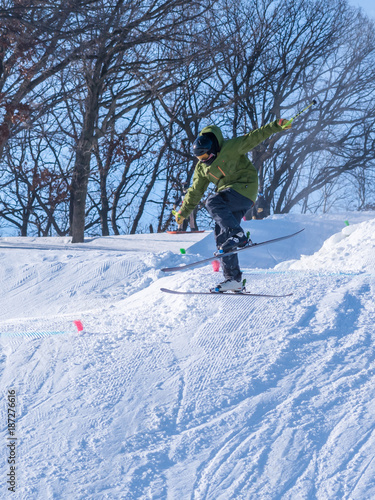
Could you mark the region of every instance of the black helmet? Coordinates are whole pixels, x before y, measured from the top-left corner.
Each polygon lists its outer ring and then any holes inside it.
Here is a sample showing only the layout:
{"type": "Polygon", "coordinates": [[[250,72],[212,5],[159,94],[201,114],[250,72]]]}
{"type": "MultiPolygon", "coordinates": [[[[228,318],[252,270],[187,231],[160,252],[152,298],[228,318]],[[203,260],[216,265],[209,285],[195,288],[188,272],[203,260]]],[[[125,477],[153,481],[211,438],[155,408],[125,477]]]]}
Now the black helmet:
{"type": "Polygon", "coordinates": [[[207,153],[210,153],[212,149],[213,145],[213,141],[206,135],[201,135],[194,141],[193,146],[193,154],[197,157],[207,153]]]}

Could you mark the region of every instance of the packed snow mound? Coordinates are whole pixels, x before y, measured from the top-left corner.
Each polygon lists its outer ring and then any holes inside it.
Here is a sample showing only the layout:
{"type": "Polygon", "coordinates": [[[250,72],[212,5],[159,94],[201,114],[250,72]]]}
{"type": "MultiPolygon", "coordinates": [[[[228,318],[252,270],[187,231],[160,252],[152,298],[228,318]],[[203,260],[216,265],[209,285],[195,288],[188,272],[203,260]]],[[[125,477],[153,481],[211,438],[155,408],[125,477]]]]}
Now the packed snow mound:
{"type": "Polygon", "coordinates": [[[375,268],[375,218],[358,224],[345,226],[340,232],[333,235],[325,241],[320,250],[309,256],[302,255],[300,259],[284,262],[275,267],[279,270],[319,270],[339,272],[373,273],[375,268]]]}

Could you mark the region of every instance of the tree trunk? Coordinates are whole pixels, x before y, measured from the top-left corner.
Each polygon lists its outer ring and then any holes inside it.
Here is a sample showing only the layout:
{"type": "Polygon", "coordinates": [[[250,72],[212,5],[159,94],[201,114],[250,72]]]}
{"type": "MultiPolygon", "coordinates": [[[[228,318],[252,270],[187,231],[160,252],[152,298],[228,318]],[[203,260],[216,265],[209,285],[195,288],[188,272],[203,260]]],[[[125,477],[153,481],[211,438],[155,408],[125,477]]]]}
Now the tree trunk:
{"type": "Polygon", "coordinates": [[[86,101],[86,110],[80,138],[77,145],[76,158],[73,173],[71,189],[70,215],[72,243],[83,243],[84,239],[86,204],[87,191],[90,173],[91,156],[95,138],[95,126],[97,119],[99,106],[98,102],[98,98],[100,91],[98,86],[89,88],[88,97],[86,101]]]}
{"type": "Polygon", "coordinates": [[[102,236],[109,236],[109,230],[108,217],[110,210],[109,202],[107,192],[107,184],[108,170],[100,169],[100,183],[101,205],[98,211],[99,211],[100,220],[101,222],[102,236]]]}
{"type": "Polygon", "coordinates": [[[90,172],[90,160],[91,156],[89,150],[83,151],[78,150],[77,152],[73,175],[71,193],[71,225],[72,243],[80,243],[84,242],[85,217],[86,207],[86,201],[88,181],[90,172]]]}

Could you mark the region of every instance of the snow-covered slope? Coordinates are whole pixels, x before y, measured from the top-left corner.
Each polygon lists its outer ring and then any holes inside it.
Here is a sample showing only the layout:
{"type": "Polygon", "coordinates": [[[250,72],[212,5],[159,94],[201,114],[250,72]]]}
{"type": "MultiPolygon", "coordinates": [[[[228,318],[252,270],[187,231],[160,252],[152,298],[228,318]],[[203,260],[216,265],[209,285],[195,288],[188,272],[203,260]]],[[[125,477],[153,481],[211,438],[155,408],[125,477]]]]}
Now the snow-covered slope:
{"type": "Polygon", "coordinates": [[[0,313],[0,373],[3,398],[0,414],[2,425],[1,498],[34,499],[212,499],[311,500],[375,498],[375,408],[374,287],[375,213],[315,217],[291,215],[244,223],[256,242],[305,228],[304,232],[293,239],[240,254],[248,289],[263,292],[293,291],[293,296],[283,300],[225,296],[174,297],[160,292],[161,286],[183,290],[208,288],[222,277],[210,265],[172,275],[162,274],[160,268],[209,256],[214,248],[212,233],[188,235],[141,235],[94,239],[83,245],[70,245],[66,239],[0,238],[0,275],[2,307],[0,313]],[[7,393],[16,390],[16,494],[7,491],[10,444],[7,422],[7,393]],[[78,332],[73,320],[81,320],[84,332],[78,332]],[[178,249],[188,250],[183,257],[178,249]]]}

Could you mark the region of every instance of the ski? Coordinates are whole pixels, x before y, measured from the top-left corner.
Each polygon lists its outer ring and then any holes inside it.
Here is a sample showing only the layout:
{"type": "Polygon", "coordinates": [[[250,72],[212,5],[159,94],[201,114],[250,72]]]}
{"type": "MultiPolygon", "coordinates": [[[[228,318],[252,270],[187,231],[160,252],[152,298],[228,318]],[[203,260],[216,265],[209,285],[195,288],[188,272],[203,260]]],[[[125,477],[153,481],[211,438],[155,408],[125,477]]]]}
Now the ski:
{"type": "Polygon", "coordinates": [[[180,291],[172,290],[164,288],[159,289],[163,292],[176,295],[215,295],[224,296],[222,295],[229,296],[246,296],[255,297],[276,298],[280,298],[289,297],[293,295],[293,293],[283,294],[279,295],[275,294],[265,294],[246,292],[210,292],[188,291],[180,291]]]}
{"type": "Polygon", "coordinates": [[[285,236],[272,239],[257,243],[253,243],[249,245],[226,253],[218,254],[213,256],[196,262],[174,267],[160,269],[164,272],[169,272],[182,271],[186,269],[191,268],[219,259],[254,248],[264,245],[273,243],[281,241],[295,236],[305,230],[304,228],[296,232],[285,236]]]}
{"type": "Polygon", "coordinates": [[[187,231],[180,231],[176,230],[172,231],[173,230],[166,230],[167,234],[186,234],[191,234],[204,233],[205,231],[205,230],[187,231]]]}

